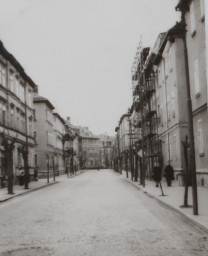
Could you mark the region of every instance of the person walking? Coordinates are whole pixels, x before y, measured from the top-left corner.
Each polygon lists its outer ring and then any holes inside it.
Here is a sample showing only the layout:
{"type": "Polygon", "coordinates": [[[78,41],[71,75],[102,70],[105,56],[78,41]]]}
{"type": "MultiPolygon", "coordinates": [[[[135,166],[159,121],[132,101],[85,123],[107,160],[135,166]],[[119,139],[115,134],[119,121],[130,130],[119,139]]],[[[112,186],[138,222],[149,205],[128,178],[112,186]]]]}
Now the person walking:
{"type": "Polygon", "coordinates": [[[165,168],[165,172],[164,177],[165,177],[167,182],[167,186],[169,186],[170,188],[172,181],[173,179],[174,181],[174,171],[172,166],[168,164],[165,168]]]}
{"type": "Polygon", "coordinates": [[[153,169],[152,173],[153,171],[153,173],[152,177],[153,179],[156,183],[156,187],[159,187],[159,184],[161,180],[161,175],[162,171],[160,167],[158,166],[154,166],[153,169]]]}

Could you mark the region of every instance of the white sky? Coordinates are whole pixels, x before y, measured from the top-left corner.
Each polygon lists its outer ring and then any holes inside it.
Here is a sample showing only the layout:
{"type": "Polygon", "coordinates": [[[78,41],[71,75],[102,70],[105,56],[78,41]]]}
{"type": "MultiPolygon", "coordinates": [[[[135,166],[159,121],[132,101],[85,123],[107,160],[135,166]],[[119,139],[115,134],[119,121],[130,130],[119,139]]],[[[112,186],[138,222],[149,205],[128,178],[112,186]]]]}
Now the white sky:
{"type": "Polygon", "coordinates": [[[179,0],[0,0],[0,38],[9,52],[19,61],[27,73],[39,87],[39,94],[48,98],[55,107],[62,117],[70,116],[74,125],[88,126],[95,134],[107,132],[109,136],[113,134],[121,115],[125,113],[132,102],[131,79],[131,69],[135,52],[142,35],[143,46],[153,46],[158,34],[167,30],[174,25],[179,18],[179,14],[174,9],[179,0]]]}

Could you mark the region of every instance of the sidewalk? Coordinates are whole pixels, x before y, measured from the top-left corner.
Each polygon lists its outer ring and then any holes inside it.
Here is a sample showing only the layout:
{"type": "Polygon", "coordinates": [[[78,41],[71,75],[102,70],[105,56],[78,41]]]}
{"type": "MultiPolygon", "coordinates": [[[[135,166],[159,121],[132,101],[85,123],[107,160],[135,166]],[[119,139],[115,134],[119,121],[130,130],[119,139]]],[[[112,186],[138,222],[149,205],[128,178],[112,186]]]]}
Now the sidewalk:
{"type": "MultiPolygon", "coordinates": [[[[170,208],[183,216],[187,220],[201,229],[208,233],[208,188],[204,187],[198,187],[198,207],[199,215],[193,215],[193,208],[191,207],[187,208],[179,207],[183,205],[184,197],[184,186],[179,186],[178,181],[173,181],[172,186],[167,188],[167,183],[164,181],[161,182],[162,186],[165,196],[160,196],[162,195],[160,187],[156,187],[154,181],[145,180],[145,187],[139,185],[139,182],[135,182],[131,181],[131,175],[129,172],[129,179],[126,178],[126,174],[123,170],[122,177],[130,182],[137,187],[146,194],[151,197],[157,200],[164,205],[169,208],[170,208]]],[[[189,187],[188,198],[188,204],[192,206],[192,189],[193,188],[189,187]]]]}
{"type": "Polygon", "coordinates": [[[61,182],[61,180],[66,179],[72,178],[85,172],[83,171],[76,171],[78,172],[74,175],[67,177],[67,175],[65,174],[58,176],[55,177],[55,182],[53,181],[53,177],[50,177],[49,182],[48,184],[46,178],[40,179],[37,181],[33,181],[29,183],[29,189],[24,189],[24,185],[22,186],[18,185],[14,185],[13,188],[14,194],[8,194],[7,189],[8,188],[0,188],[0,203],[21,195],[24,194],[46,187],[51,185],[56,184],[59,182],[61,182]]]}

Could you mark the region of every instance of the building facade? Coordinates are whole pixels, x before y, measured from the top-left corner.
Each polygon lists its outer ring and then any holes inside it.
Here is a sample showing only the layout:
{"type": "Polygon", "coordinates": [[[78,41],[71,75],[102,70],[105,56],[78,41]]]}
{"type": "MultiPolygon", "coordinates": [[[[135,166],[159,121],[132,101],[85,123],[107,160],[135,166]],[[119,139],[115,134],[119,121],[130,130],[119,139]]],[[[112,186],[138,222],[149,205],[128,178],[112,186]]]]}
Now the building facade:
{"type": "Polygon", "coordinates": [[[102,134],[104,135],[99,135],[100,139],[101,147],[100,151],[101,157],[101,167],[106,168],[112,168],[113,162],[113,158],[114,142],[115,138],[107,135],[108,134],[102,134]]]}
{"type": "Polygon", "coordinates": [[[184,171],[185,164],[184,159],[184,151],[182,143],[188,135],[188,119],[187,96],[185,69],[184,45],[182,37],[183,35],[183,28],[180,23],[179,23],[167,32],[156,55],[156,60],[155,60],[157,76],[156,90],[157,114],[159,118],[158,127],[158,131],[162,146],[163,166],[170,164],[174,169],[176,177],[184,171]]]}
{"type": "Polygon", "coordinates": [[[205,25],[205,0],[190,0],[188,1],[180,0],[176,8],[182,13],[182,17],[186,25],[186,34],[185,34],[187,46],[188,56],[188,64],[190,83],[191,98],[192,104],[193,123],[194,127],[195,147],[195,156],[196,166],[197,180],[198,184],[208,186],[208,147],[206,146],[208,142],[208,134],[207,129],[208,123],[207,100],[207,73],[206,64],[207,66],[206,54],[207,48],[206,50],[205,25]]]}
{"type": "MultiPolygon", "coordinates": [[[[48,99],[38,95],[36,95],[33,99],[34,106],[35,110],[35,128],[37,145],[36,146],[36,160],[38,168],[38,173],[40,177],[46,175],[46,174],[48,170],[51,174],[54,170],[55,158],[56,136],[54,130],[57,132],[56,130],[54,117],[53,113],[54,107],[48,99]]],[[[59,144],[60,140],[58,143],[59,144]]],[[[60,144],[58,147],[59,148],[60,144]]]]}
{"type": "MultiPolygon", "coordinates": [[[[23,152],[26,151],[28,152],[29,175],[33,176],[35,169],[35,146],[36,144],[34,132],[34,121],[33,100],[33,95],[37,90],[37,86],[25,72],[23,68],[20,64],[5,48],[2,42],[0,42],[0,131],[1,141],[3,140],[9,144],[13,142],[14,146],[12,149],[11,163],[12,161],[12,177],[14,177],[14,182],[18,184],[18,178],[20,174],[24,169],[24,165],[23,152]]],[[[8,178],[8,172],[6,160],[6,154],[4,146],[1,146],[0,155],[0,172],[1,180],[8,178]]]]}
{"type": "Polygon", "coordinates": [[[55,171],[59,173],[57,174],[61,174],[65,173],[64,153],[63,138],[66,132],[65,122],[61,116],[57,113],[53,113],[54,119],[54,164],[55,171]]]}

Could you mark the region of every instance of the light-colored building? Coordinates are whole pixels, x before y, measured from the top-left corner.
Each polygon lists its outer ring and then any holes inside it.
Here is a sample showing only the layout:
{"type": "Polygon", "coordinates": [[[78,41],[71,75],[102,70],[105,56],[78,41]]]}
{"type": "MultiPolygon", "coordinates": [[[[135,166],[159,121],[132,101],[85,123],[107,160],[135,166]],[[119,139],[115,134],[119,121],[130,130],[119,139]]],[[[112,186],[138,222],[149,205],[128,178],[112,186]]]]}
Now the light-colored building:
{"type": "MultiPolygon", "coordinates": [[[[13,163],[12,170],[15,182],[18,182],[19,171],[24,169],[23,152],[28,147],[28,161],[30,174],[32,179],[35,168],[34,148],[35,148],[34,124],[33,97],[34,92],[37,92],[37,86],[25,72],[23,68],[13,55],[12,55],[7,51],[2,42],[0,42],[0,132],[1,140],[6,139],[9,144],[14,140],[14,147],[11,160],[13,163]]],[[[6,164],[6,157],[4,153],[5,148],[1,145],[0,158],[0,175],[2,180],[8,176],[6,164]]]]}
{"type": "Polygon", "coordinates": [[[119,122],[119,126],[118,124],[119,129],[117,129],[117,138],[119,138],[119,146],[120,152],[121,164],[120,164],[122,169],[127,169],[129,156],[129,149],[130,145],[129,134],[129,127],[130,115],[128,114],[123,114],[120,119],[119,122]]]}
{"type": "Polygon", "coordinates": [[[53,113],[54,107],[48,99],[38,95],[36,95],[33,99],[34,106],[35,110],[35,128],[37,145],[36,146],[36,160],[38,167],[38,172],[40,177],[41,175],[45,176],[48,169],[48,167],[51,174],[53,171],[55,154],[56,138],[56,132],[54,132],[55,126],[55,122],[53,113]]]}
{"type": "Polygon", "coordinates": [[[186,26],[186,38],[188,54],[188,63],[190,82],[191,95],[193,116],[194,132],[195,142],[195,153],[196,167],[198,185],[199,184],[208,186],[208,146],[207,148],[208,140],[208,134],[207,129],[208,125],[207,100],[207,82],[206,55],[205,32],[205,0],[191,0],[187,1],[183,0],[180,0],[176,8],[184,15],[186,26]]]}
{"type": "Polygon", "coordinates": [[[64,153],[63,137],[66,133],[66,127],[65,122],[61,116],[57,113],[53,113],[54,119],[54,165],[55,171],[59,173],[59,174],[64,173],[65,173],[64,153]]]}
{"type": "Polygon", "coordinates": [[[120,151],[123,152],[124,152],[124,151],[129,149],[129,114],[125,114],[123,115],[122,115],[120,119],[119,124],[120,129],[119,130],[120,146],[120,151]]]}
{"type": "Polygon", "coordinates": [[[101,167],[108,168],[112,168],[113,160],[113,153],[115,142],[114,144],[115,138],[110,136],[106,134],[101,134],[103,135],[99,135],[101,146],[100,152],[101,154],[101,167]]]}
{"type": "Polygon", "coordinates": [[[81,148],[80,141],[80,134],[79,136],[80,131],[79,127],[72,124],[71,121],[70,117],[68,117],[65,119],[65,123],[67,126],[68,133],[70,133],[71,134],[70,147],[71,148],[73,152],[72,151],[71,162],[71,169],[73,164],[73,171],[76,171],[82,168],[80,161],[81,163],[81,151],[80,146],[81,148]]]}
{"type": "Polygon", "coordinates": [[[99,136],[94,135],[88,128],[89,127],[80,127],[81,146],[83,167],[88,169],[92,169],[97,168],[101,166],[101,144],[99,136]]]}
{"type": "Polygon", "coordinates": [[[188,134],[188,121],[187,96],[184,54],[184,46],[182,37],[183,35],[183,28],[179,22],[177,24],[161,37],[161,34],[158,38],[160,43],[156,42],[156,46],[160,45],[158,49],[154,49],[156,56],[154,63],[156,67],[155,69],[157,76],[157,80],[155,88],[156,92],[156,104],[157,116],[159,117],[158,128],[158,133],[162,144],[163,166],[169,164],[173,167],[176,174],[184,170],[185,165],[184,160],[184,154],[182,142],[188,134]]]}

